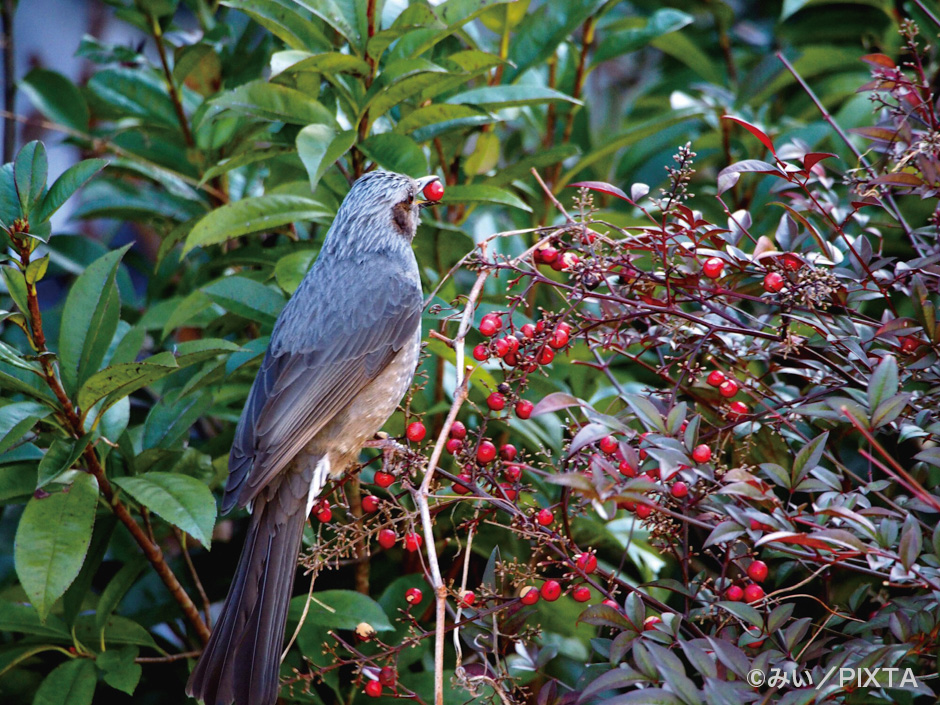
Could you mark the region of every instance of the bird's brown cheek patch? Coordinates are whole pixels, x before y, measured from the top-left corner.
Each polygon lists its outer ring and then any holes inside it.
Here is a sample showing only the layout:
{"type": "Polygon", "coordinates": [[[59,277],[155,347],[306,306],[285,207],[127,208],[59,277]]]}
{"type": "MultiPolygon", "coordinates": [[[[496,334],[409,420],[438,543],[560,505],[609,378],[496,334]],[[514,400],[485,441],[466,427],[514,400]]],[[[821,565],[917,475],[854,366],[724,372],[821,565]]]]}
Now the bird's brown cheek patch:
{"type": "Polygon", "coordinates": [[[402,234],[408,234],[411,229],[411,224],[412,218],[409,206],[403,203],[396,205],[393,211],[394,222],[402,234]]]}

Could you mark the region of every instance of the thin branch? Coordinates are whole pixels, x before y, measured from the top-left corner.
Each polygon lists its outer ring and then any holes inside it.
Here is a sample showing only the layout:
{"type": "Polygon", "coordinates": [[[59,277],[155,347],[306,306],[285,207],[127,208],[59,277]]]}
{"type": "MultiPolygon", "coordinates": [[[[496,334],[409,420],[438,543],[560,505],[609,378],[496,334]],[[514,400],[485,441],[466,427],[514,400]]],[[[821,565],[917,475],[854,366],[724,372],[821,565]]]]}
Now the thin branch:
{"type": "Polygon", "coordinates": [[[0,39],[2,43],[4,68],[3,79],[4,109],[9,114],[4,117],[3,134],[3,162],[13,161],[16,144],[16,123],[8,116],[15,112],[15,102],[17,90],[15,72],[15,43],[14,26],[15,0],[2,0],[0,7],[0,24],[2,24],[2,35],[0,39]]]}

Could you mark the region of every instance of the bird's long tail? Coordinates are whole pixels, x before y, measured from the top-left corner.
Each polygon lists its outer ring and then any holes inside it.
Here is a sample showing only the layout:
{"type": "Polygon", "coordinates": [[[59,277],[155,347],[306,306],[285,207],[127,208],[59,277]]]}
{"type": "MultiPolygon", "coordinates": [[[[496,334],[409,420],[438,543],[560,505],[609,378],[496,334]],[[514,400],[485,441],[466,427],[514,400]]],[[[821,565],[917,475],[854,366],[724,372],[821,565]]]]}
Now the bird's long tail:
{"type": "Polygon", "coordinates": [[[280,656],[294,575],[306,515],[307,491],[291,491],[293,482],[282,483],[277,492],[256,498],[246,539],[231,587],[209,641],[188,682],[186,693],[210,705],[273,705],[278,695],[280,656]]]}

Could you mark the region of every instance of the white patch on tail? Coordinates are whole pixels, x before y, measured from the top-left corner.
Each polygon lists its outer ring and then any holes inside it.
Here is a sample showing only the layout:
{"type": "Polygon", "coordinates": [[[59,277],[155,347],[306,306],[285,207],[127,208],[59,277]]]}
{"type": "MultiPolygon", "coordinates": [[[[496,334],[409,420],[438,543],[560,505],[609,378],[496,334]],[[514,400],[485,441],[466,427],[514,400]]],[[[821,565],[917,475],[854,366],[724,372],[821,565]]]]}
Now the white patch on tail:
{"type": "Polygon", "coordinates": [[[315,501],[324,487],[329,476],[331,467],[328,455],[324,455],[317,463],[315,467],[311,484],[308,495],[306,510],[305,514],[309,516],[315,501]]]}

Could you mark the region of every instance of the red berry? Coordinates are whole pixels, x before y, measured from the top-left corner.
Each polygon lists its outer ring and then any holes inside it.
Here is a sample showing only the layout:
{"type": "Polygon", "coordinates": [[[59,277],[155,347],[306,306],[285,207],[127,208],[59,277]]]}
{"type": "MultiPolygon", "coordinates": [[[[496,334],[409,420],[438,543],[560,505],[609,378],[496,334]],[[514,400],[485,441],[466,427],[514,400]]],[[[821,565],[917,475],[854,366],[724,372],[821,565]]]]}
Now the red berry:
{"type": "Polygon", "coordinates": [[[697,463],[706,463],[712,458],[712,452],[709,446],[704,443],[693,448],[692,457],[697,463]]]}
{"type": "Polygon", "coordinates": [[[546,246],[536,249],[534,253],[536,262],[542,264],[552,264],[558,259],[558,253],[557,249],[547,244],[546,246]]]}
{"type": "Polygon", "coordinates": [[[517,450],[514,445],[510,444],[505,444],[500,447],[499,452],[501,458],[506,461],[511,462],[517,457],[517,450]]]}
{"type": "MultiPolygon", "coordinates": [[[[761,630],[755,626],[748,626],[746,636],[750,639],[754,639],[761,636],[761,630]]],[[[748,641],[745,645],[749,648],[758,649],[764,644],[765,639],[760,639],[755,641],[748,641]]]]}
{"type": "Polygon", "coordinates": [[[796,255],[791,253],[783,254],[782,260],[784,267],[789,270],[794,271],[799,270],[803,265],[803,261],[796,255]]]}
{"type": "Polygon", "coordinates": [[[516,489],[514,489],[510,483],[500,483],[500,487],[508,500],[514,502],[518,494],[516,489]]]}
{"type": "Polygon", "coordinates": [[[555,349],[560,349],[569,343],[569,336],[567,332],[559,328],[553,334],[549,341],[550,346],[555,349]]]}
{"type": "Polygon", "coordinates": [[[374,476],[374,481],[376,485],[383,488],[387,488],[393,484],[396,478],[390,473],[383,471],[377,471],[374,476]]]}
{"type": "Polygon", "coordinates": [[[511,483],[517,482],[521,479],[522,469],[518,464],[509,464],[504,469],[504,476],[507,481],[511,483]]]}
{"type": "Polygon", "coordinates": [[[782,275],[777,272],[770,272],[765,277],[763,281],[763,286],[764,290],[771,293],[775,293],[781,291],[785,285],[785,281],[782,275]]]}
{"type": "Polygon", "coordinates": [[[449,434],[450,438],[457,439],[462,439],[466,437],[467,431],[466,427],[462,422],[458,421],[454,421],[450,429],[449,434]]]}
{"type": "Polygon", "coordinates": [[[509,351],[509,346],[504,337],[496,341],[496,352],[497,356],[501,358],[505,356],[509,351]]]}
{"type": "Polygon", "coordinates": [[[423,539],[420,534],[413,532],[406,534],[404,542],[406,549],[410,552],[414,552],[420,549],[423,542],[423,539]]]}
{"type": "Polygon", "coordinates": [[[724,373],[718,370],[713,370],[708,376],[706,382],[711,386],[716,387],[720,387],[723,382],[725,381],[726,377],[724,373]]]}
{"type": "Polygon", "coordinates": [[[671,486],[670,492],[674,498],[681,499],[687,496],[689,492],[688,486],[685,482],[681,481],[677,481],[671,486]]]}
{"type": "Polygon", "coordinates": [[[730,419],[734,421],[738,420],[749,413],[749,408],[743,402],[735,401],[729,405],[729,411],[727,415],[730,419]]]}
{"type": "Polygon", "coordinates": [[[551,510],[544,508],[539,511],[536,516],[536,521],[542,526],[549,526],[554,521],[554,516],[551,510]]]}
{"type": "Polygon", "coordinates": [[[492,392],[487,398],[487,406],[494,411],[499,411],[505,408],[505,397],[498,392],[492,392]]]}
{"type": "Polygon", "coordinates": [[[724,265],[724,261],[717,257],[711,257],[704,263],[703,270],[704,274],[709,278],[716,279],[721,276],[724,265]]]}
{"type": "Polygon", "coordinates": [[[413,442],[419,442],[425,438],[426,434],[426,428],[420,421],[416,421],[408,425],[406,432],[406,437],[413,442]]]}
{"type": "Polygon", "coordinates": [[[653,508],[651,505],[645,504],[639,504],[636,508],[636,516],[642,519],[646,519],[652,514],[653,508]]]}
{"type": "Polygon", "coordinates": [[[394,547],[394,546],[397,541],[397,536],[393,530],[389,529],[381,529],[378,535],[378,542],[384,549],[388,550],[394,547]]]}
{"type": "Polygon", "coordinates": [[[719,391],[720,395],[726,398],[732,398],[739,392],[739,386],[735,380],[728,379],[719,386],[719,391]]]}
{"type": "Polygon", "coordinates": [[[620,473],[626,477],[631,478],[636,476],[636,469],[626,460],[621,460],[618,467],[620,473]]]}
{"type": "Polygon", "coordinates": [[[616,437],[609,435],[602,438],[599,443],[599,447],[601,451],[609,455],[611,455],[618,450],[618,443],[616,437]]]}
{"type": "Polygon", "coordinates": [[[523,419],[529,419],[535,406],[529,400],[520,400],[515,406],[515,412],[518,418],[523,419]]]}
{"type": "Polygon", "coordinates": [[[603,600],[602,604],[612,608],[615,609],[619,609],[619,605],[613,600],[608,598],[608,599],[603,600]]]}
{"type": "Polygon", "coordinates": [[[376,680],[371,680],[366,683],[364,690],[365,694],[371,697],[380,697],[382,693],[382,686],[380,682],[376,680]]]}
{"type": "Polygon", "coordinates": [[[660,617],[654,615],[648,617],[644,620],[643,631],[649,631],[654,629],[656,624],[658,624],[662,621],[660,617]]]}
{"type": "Polygon", "coordinates": [[[478,447],[476,455],[477,460],[482,463],[487,463],[492,462],[495,458],[497,453],[495,445],[491,442],[487,440],[483,440],[478,447]]]}
{"type": "Polygon", "coordinates": [[[585,586],[578,586],[572,593],[572,598],[577,602],[587,602],[591,597],[591,592],[589,588],[585,586]]]}
{"type": "Polygon", "coordinates": [[[541,365],[548,365],[553,361],[555,354],[551,348],[546,346],[542,348],[538,355],[538,363],[541,365]]]}
{"type": "Polygon", "coordinates": [[[397,680],[397,675],[395,669],[390,666],[385,666],[380,670],[379,677],[379,681],[383,686],[390,687],[394,687],[397,680]]]}
{"type": "Polygon", "coordinates": [[[746,602],[751,603],[758,601],[764,598],[765,594],[763,589],[758,584],[751,583],[746,586],[744,590],[744,598],[746,602]]]}
{"type": "Polygon", "coordinates": [[[446,450],[452,455],[455,455],[463,446],[463,441],[457,438],[450,438],[447,442],[445,446],[446,450]]]}
{"type": "Polygon", "coordinates": [[[476,597],[473,591],[466,590],[461,593],[460,598],[460,602],[462,607],[468,607],[472,606],[475,602],[476,597]]]}
{"type": "Polygon", "coordinates": [[[556,330],[560,330],[565,332],[569,337],[571,332],[571,327],[567,322],[561,321],[556,325],[556,330]]]}
{"type": "Polygon", "coordinates": [[[372,495],[368,495],[362,499],[362,506],[363,510],[369,513],[377,511],[381,501],[378,497],[372,495]]]}
{"type": "Polygon", "coordinates": [[[533,586],[527,586],[522,589],[520,596],[521,602],[526,605],[533,605],[537,603],[539,599],[539,590],[533,586]]]}
{"type": "Polygon", "coordinates": [[[487,360],[489,356],[488,352],[485,345],[481,344],[475,346],[472,352],[472,355],[475,360],[482,362],[487,360]]]}
{"type": "Polygon", "coordinates": [[[472,483],[472,477],[468,474],[461,473],[457,478],[461,481],[453,484],[452,488],[455,493],[459,495],[465,495],[471,492],[472,483]]]}
{"type": "Polygon", "coordinates": [[[733,585],[726,590],[725,595],[726,600],[734,602],[738,602],[742,600],[744,596],[744,591],[739,586],[733,585]]]}
{"type": "Polygon", "coordinates": [[[768,567],[766,563],[760,560],[755,560],[748,566],[747,573],[750,579],[756,583],[762,583],[768,576],[768,567]]]}
{"type": "Polygon", "coordinates": [[[921,344],[921,341],[914,337],[908,336],[904,336],[899,339],[902,351],[905,353],[911,354],[917,351],[921,344]]]}
{"type": "Polygon", "coordinates": [[[596,556],[593,552],[589,552],[576,555],[576,565],[579,570],[586,574],[592,574],[597,568],[598,563],[596,556]]]}
{"type": "Polygon", "coordinates": [[[534,337],[536,333],[536,329],[534,325],[529,323],[522,325],[521,332],[525,338],[530,339],[534,337]]]}
{"type": "Polygon", "coordinates": [[[415,605],[420,604],[423,598],[423,592],[418,588],[409,588],[405,594],[405,599],[407,603],[411,605],[415,605]]]}
{"type": "Polygon", "coordinates": [[[556,600],[560,597],[562,591],[559,582],[555,580],[547,580],[542,586],[540,590],[540,594],[543,599],[549,602],[552,602],[556,600]]]}
{"type": "Polygon", "coordinates": [[[316,514],[317,519],[322,523],[326,523],[330,521],[332,517],[332,512],[328,504],[327,505],[318,510],[316,514]]]}
{"type": "Polygon", "coordinates": [[[481,320],[479,329],[481,334],[487,337],[490,337],[500,330],[502,326],[501,318],[495,314],[486,314],[481,320]]]}
{"type": "Polygon", "coordinates": [[[423,197],[429,201],[436,202],[440,201],[444,194],[444,187],[438,179],[427,184],[423,190],[423,197]]]}
{"type": "Polygon", "coordinates": [[[617,502],[617,507],[625,510],[631,512],[635,512],[637,508],[637,503],[632,501],[625,500],[617,502]]]}

